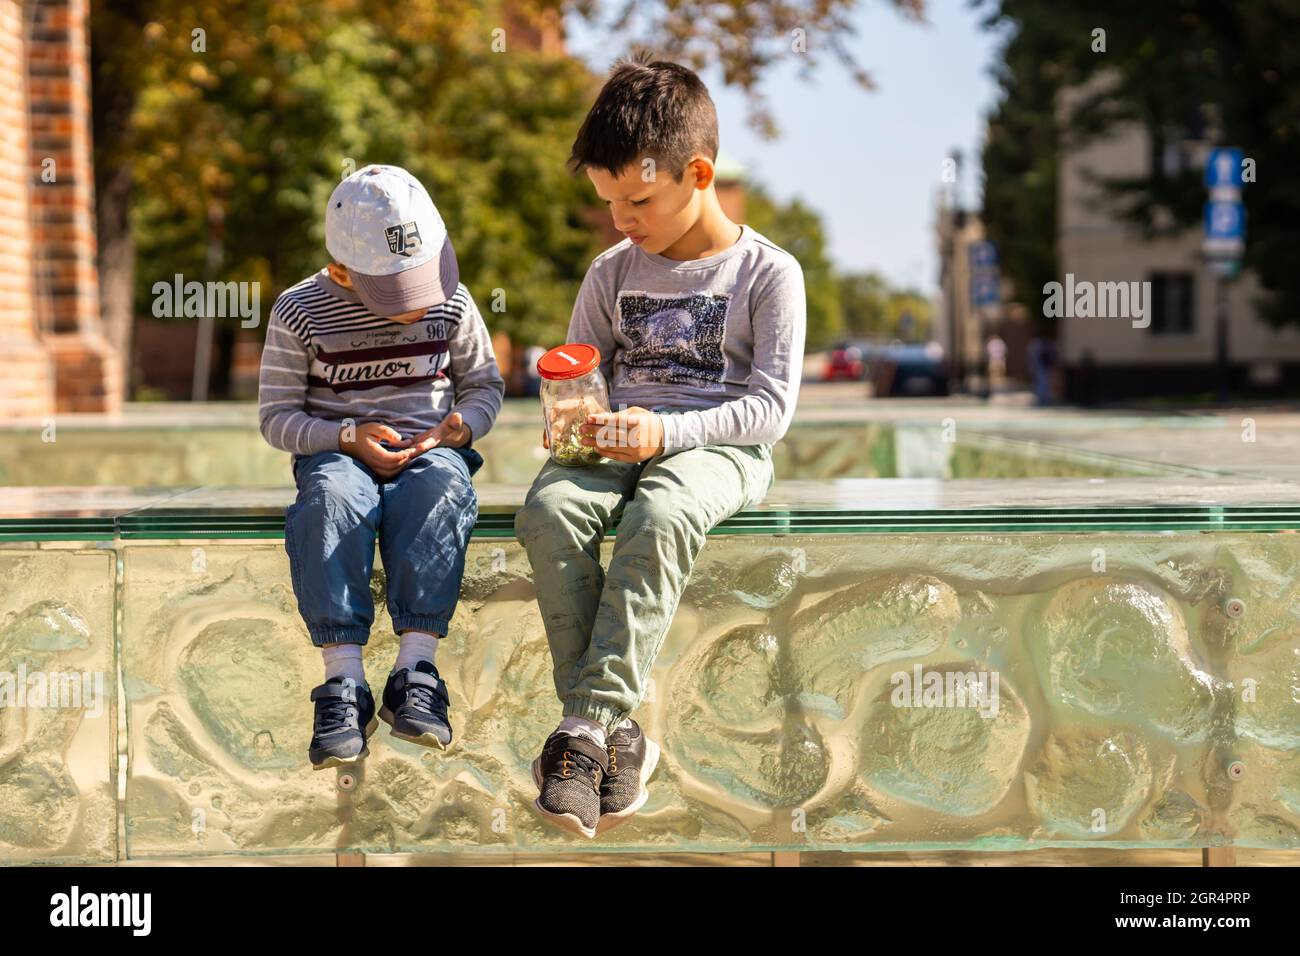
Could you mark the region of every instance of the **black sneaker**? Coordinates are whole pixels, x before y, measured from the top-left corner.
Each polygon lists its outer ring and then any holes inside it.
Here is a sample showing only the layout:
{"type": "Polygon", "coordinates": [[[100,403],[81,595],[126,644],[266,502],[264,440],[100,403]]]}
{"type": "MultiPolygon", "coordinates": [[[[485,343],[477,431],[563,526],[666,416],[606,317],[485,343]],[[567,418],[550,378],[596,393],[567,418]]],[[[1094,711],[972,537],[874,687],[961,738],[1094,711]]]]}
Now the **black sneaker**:
{"type": "Polygon", "coordinates": [[[310,698],[315,702],[314,725],[309,751],[309,758],[315,770],[355,763],[368,755],[367,739],[377,727],[374,699],[367,682],[358,683],[351,678],[334,677],[311,691],[310,698]]]}
{"type": "Polygon", "coordinates": [[[432,662],[419,660],[414,669],[402,669],[390,674],[384,690],[379,716],[392,727],[392,736],[425,746],[445,749],[451,742],[452,730],[448,717],[449,698],[446,686],[432,662]]]}
{"type": "Polygon", "coordinates": [[[608,765],[608,753],[587,736],[562,734],[557,731],[548,738],[541,754],[532,764],[533,780],[541,792],[533,804],[543,817],[563,828],[590,838],[595,836],[600,814],[600,790],[602,777],[608,765]]]}
{"type": "Polygon", "coordinates": [[[637,723],[629,719],[630,726],[617,729],[608,734],[607,743],[609,762],[600,790],[600,817],[596,833],[602,833],[632,816],[642,807],[648,798],[647,782],[655,770],[660,754],[659,746],[645,735],[637,723]]]}

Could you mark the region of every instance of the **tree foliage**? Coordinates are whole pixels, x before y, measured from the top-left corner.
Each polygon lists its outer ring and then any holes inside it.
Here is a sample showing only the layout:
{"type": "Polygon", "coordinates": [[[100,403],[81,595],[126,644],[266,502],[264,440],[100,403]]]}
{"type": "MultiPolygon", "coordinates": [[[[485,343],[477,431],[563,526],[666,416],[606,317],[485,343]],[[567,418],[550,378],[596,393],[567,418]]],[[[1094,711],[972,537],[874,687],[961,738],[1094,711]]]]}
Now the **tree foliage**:
{"type": "Polygon", "coordinates": [[[759,184],[748,184],[746,194],[746,223],[793,255],[801,265],[804,278],[807,306],[806,347],[810,350],[823,347],[840,334],[843,322],[839,299],[839,287],[826,248],[826,236],[819,216],[797,197],[787,203],[776,202],[759,184]]]}
{"type": "MultiPolygon", "coordinates": [[[[408,167],[428,187],[451,231],[463,275],[492,328],[520,341],[555,341],[564,334],[579,282],[598,246],[589,184],[565,167],[572,140],[602,80],[573,57],[532,49],[526,37],[537,17],[578,11],[598,23],[610,8],[575,0],[324,0],[305,6],[262,0],[96,0],[91,25],[100,242],[109,269],[135,276],[115,286],[135,292],[105,302],[111,327],[129,329],[131,315],[149,315],[154,283],[173,278],[260,283],[263,319],[275,294],[324,265],[323,209],[330,192],[344,174],[372,162],[408,167]]],[[[847,17],[858,0],[725,0],[721,4],[660,0],[616,6],[608,25],[612,56],[649,44],[662,56],[696,65],[719,61],[727,81],[749,94],[756,124],[771,133],[760,82],[779,58],[799,53],[804,74],[829,57],[844,63],[862,84],[870,81],[844,45],[853,32],[847,17]]],[[[808,281],[810,342],[830,337],[840,322],[837,294],[818,217],[800,202],[779,206],[756,194],[753,209],[761,228],[801,258],[808,281]]],[[[906,16],[921,17],[921,0],[891,0],[906,16]]]]}
{"type": "Polygon", "coordinates": [[[894,288],[877,272],[847,274],[839,279],[839,294],[844,322],[843,333],[846,337],[882,340],[926,341],[930,338],[933,322],[933,306],[931,301],[916,290],[894,288]]]}
{"type": "MultiPolygon", "coordinates": [[[[1300,191],[1291,172],[1300,160],[1300,24],[1300,0],[1261,0],[1238,4],[1199,0],[1174,0],[1156,5],[1100,0],[1083,8],[1042,0],[984,0],[990,11],[985,24],[1011,30],[998,73],[1004,96],[990,119],[985,155],[985,221],[990,235],[1002,248],[1002,263],[1023,297],[1031,294],[1058,271],[1049,251],[1055,240],[1055,179],[1060,150],[1106,133],[1121,123],[1141,123],[1155,140],[1153,152],[1201,131],[1212,144],[1241,147],[1257,168],[1257,180],[1244,188],[1248,227],[1244,266],[1255,271],[1269,296],[1259,304],[1262,317],[1274,325],[1300,324],[1300,271],[1293,269],[1295,224],[1300,218],[1300,191]],[[1097,77],[1098,91],[1077,104],[1059,129],[1051,107],[1058,91],[1097,77]],[[1096,51],[1096,29],[1105,30],[1105,52],[1096,51]]],[[[1150,235],[1199,227],[1205,195],[1199,169],[1167,171],[1154,162],[1145,176],[1099,181],[1117,214],[1150,235]]]]}
{"type": "Polygon", "coordinates": [[[518,49],[493,52],[488,23],[467,8],[457,30],[442,19],[443,43],[412,32],[418,15],[389,25],[380,17],[359,17],[354,4],[324,4],[311,9],[253,1],[237,16],[216,17],[198,8],[144,26],[143,78],[133,122],[137,246],[139,255],[138,308],[145,307],[152,282],[176,273],[227,280],[254,280],[277,292],[325,264],[323,212],[328,195],[343,175],[372,162],[402,164],[425,183],[450,229],[465,280],[486,313],[494,303],[504,310],[488,315],[492,327],[526,339],[567,321],[573,295],[597,241],[578,214],[590,197],[562,163],[590,97],[591,75],[573,60],[518,49]],[[193,51],[192,24],[207,23],[206,52],[193,51]],[[209,250],[215,235],[221,251],[215,276],[209,250]]]}
{"type": "MultiPolygon", "coordinates": [[[[800,79],[808,79],[828,57],[847,69],[853,83],[864,89],[875,88],[870,73],[857,61],[848,44],[857,35],[851,16],[862,0],[616,0],[553,0],[545,5],[576,9],[622,45],[646,47],[698,70],[717,63],[727,84],[743,91],[750,106],[749,121],[761,133],[772,138],[779,133],[761,85],[775,64],[796,55],[800,79]]],[[[924,20],[925,0],[891,0],[891,4],[899,14],[918,23],[924,20]]]]}

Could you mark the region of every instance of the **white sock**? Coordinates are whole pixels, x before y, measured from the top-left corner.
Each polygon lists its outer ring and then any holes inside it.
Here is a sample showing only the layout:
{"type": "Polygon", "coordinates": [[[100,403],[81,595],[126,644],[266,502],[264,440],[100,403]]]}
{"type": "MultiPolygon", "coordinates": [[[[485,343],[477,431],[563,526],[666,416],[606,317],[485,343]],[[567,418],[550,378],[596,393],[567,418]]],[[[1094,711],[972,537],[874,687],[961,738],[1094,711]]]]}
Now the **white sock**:
{"type": "Polygon", "coordinates": [[[560,733],[571,734],[580,734],[590,739],[603,749],[606,745],[606,732],[603,725],[578,715],[565,715],[557,729],[560,733]]]}
{"type": "Polygon", "coordinates": [[[632,726],[632,722],[631,718],[624,718],[617,726],[615,729],[627,729],[632,726]]]}
{"type": "Polygon", "coordinates": [[[439,642],[439,636],[426,632],[410,630],[400,635],[399,651],[393,670],[414,669],[416,664],[420,661],[434,662],[439,642]]]}
{"type": "Polygon", "coordinates": [[[322,646],[322,650],[326,673],[326,681],[336,677],[350,677],[359,684],[366,681],[362,661],[362,645],[354,643],[340,643],[322,646]]]}

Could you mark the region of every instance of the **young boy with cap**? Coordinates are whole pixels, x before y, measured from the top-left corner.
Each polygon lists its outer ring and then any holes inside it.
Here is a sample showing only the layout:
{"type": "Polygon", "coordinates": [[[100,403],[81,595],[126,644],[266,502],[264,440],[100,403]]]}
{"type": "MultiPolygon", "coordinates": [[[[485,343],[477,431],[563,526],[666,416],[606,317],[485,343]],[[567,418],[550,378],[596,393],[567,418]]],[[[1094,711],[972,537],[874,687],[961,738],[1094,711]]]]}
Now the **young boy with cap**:
{"type": "Polygon", "coordinates": [[[566,341],[596,345],[614,413],[589,416],[583,439],[605,459],[582,467],[545,463],[516,517],[515,528],[533,567],[538,602],[550,646],[563,718],[533,765],[537,809],[548,821],[590,837],[626,819],[644,804],[659,750],[629,715],[644,697],[646,682],[706,535],[715,524],[763,499],[773,483],[772,446],[786,433],[796,405],[805,337],[805,296],[801,269],[794,257],[754,230],[733,222],[722,210],[714,185],[718,141],[716,108],[696,74],[671,62],[617,64],[576,136],[570,164],[585,171],[625,239],[593,260],[578,294],[566,341]],[[600,565],[600,541],[621,514],[608,574],[600,565]]]}
{"type": "Polygon", "coordinates": [[[327,679],[310,693],[316,709],[309,758],[315,770],[354,762],[368,755],[367,738],[377,728],[376,711],[398,738],[441,749],[451,742],[447,689],[435,666],[435,653],[457,606],[469,538],[479,508],[471,479],[484,462],[471,443],[491,429],[505,392],[487,328],[467,288],[460,283],[457,262],[445,224],[422,184],[402,168],[371,164],[343,180],[331,195],[326,212],[326,246],[334,262],[283,292],[272,308],[260,374],[260,431],[272,446],[290,452],[298,495],[286,512],[285,545],[298,607],[313,644],[322,649],[327,679]],[[401,636],[398,655],[377,707],[361,664],[374,614],[370,585],[376,538],[387,577],[387,601],[394,629],[401,636]]]}

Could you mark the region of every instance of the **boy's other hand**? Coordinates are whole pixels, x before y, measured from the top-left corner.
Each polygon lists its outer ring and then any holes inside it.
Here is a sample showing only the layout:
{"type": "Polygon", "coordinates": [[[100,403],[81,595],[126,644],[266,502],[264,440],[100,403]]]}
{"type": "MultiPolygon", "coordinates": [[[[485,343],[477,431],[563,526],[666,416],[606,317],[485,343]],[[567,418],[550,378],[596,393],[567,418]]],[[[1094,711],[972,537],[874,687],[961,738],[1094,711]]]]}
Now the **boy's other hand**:
{"type": "Polygon", "coordinates": [[[462,447],[472,441],[472,431],[464,422],[460,412],[453,412],[435,427],[415,437],[412,445],[408,450],[412,459],[435,447],[462,447]]]}
{"type": "Polygon", "coordinates": [[[345,427],[340,431],[339,449],[360,461],[381,477],[387,480],[399,473],[412,457],[409,447],[411,440],[403,440],[396,430],[385,424],[377,422],[367,422],[353,428],[345,427]],[[346,440],[350,430],[353,436],[351,440],[346,440]],[[389,448],[382,445],[384,441],[388,443],[389,448]]]}
{"type": "Polygon", "coordinates": [[[662,421],[658,414],[641,407],[636,406],[617,412],[591,414],[580,428],[581,439],[584,445],[595,447],[604,457],[629,463],[641,462],[661,454],[664,450],[662,421]]]}

